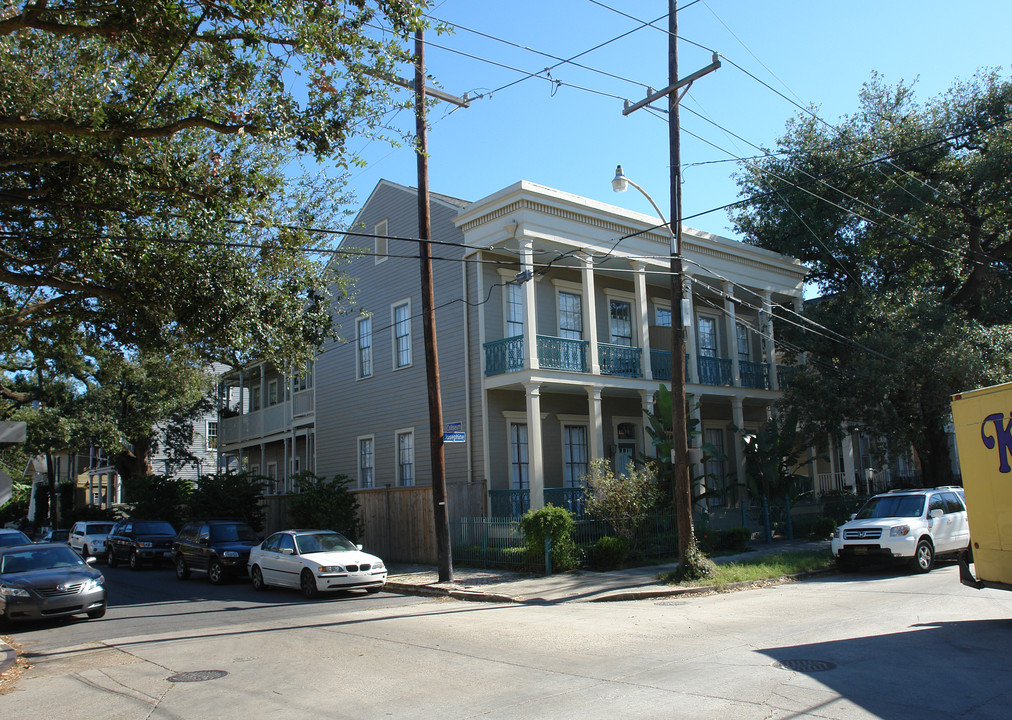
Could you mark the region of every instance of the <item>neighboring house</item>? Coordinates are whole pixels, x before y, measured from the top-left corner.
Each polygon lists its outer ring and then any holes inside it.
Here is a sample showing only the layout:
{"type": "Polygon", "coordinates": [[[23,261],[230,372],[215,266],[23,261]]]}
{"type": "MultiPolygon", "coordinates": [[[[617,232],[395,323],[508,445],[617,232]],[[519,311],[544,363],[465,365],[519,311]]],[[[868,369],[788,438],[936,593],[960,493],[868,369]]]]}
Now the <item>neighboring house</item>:
{"type": "MultiPolygon", "coordinates": [[[[683,234],[687,300],[682,309],[670,307],[669,238],[656,218],[521,180],[474,203],[433,194],[431,204],[436,324],[444,423],[463,434],[464,442],[444,443],[447,483],[487,482],[491,515],[514,514],[529,505],[571,504],[591,458],[610,458],[619,472],[634,458],[653,455],[644,415],[652,411],[659,383],[671,384],[671,321],[686,317],[687,387],[702,432],[694,441],[720,447],[728,458],[707,463],[711,489],[730,489],[743,467],[742,440],[729,426],[758,430],[795,368],[780,364],[771,318],[774,306],[800,310],[806,269],[795,259],[686,227],[683,234]]],[[[428,414],[417,242],[396,239],[418,237],[416,190],[382,180],[363,206],[342,248],[361,248],[365,253],[340,267],[354,278],[355,315],[342,317],[343,342],[328,344],[307,374],[287,378],[261,364],[225,376],[219,438],[223,460],[275,478],[276,492],[292,491],[290,476],[299,469],[350,476],[359,489],[430,484],[428,414]]],[[[734,501],[730,492],[712,503],[734,501]]]]}

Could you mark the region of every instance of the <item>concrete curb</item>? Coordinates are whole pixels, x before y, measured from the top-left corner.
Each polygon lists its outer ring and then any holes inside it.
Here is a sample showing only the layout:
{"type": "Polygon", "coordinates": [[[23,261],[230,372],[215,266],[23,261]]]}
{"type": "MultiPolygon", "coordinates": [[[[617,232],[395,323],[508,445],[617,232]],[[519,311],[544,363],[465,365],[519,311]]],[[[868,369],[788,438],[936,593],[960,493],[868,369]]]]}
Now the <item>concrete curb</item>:
{"type": "Polygon", "coordinates": [[[428,597],[447,597],[465,601],[499,603],[514,603],[519,601],[509,595],[476,591],[434,587],[426,585],[416,585],[409,583],[392,582],[388,581],[382,588],[386,591],[401,594],[428,597]]]}
{"type": "Polygon", "coordinates": [[[2,640],[0,640],[0,674],[3,674],[8,669],[13,666],[17,659],[17,654],[15,650],[8,645],[2,640]]]}

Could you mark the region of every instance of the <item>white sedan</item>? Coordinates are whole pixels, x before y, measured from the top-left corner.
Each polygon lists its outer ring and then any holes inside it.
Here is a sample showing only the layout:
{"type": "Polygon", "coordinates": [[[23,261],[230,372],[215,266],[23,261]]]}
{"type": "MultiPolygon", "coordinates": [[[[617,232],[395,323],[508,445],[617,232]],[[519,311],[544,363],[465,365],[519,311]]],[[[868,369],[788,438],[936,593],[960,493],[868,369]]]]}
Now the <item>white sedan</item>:
{"type": "Polygon", "coordinates": [[[323,591],[342,590],[358,588],[377,593],[385,583],[387,572],[382,559],[364,552],[361,545],[356,545],[339,533],[327,530],[284,530],[270,536],[260,544],[251,548],[248,569],[255,590],[263,590],[267,585],[300,588],[305,596],[311,598],[323,591]]]}

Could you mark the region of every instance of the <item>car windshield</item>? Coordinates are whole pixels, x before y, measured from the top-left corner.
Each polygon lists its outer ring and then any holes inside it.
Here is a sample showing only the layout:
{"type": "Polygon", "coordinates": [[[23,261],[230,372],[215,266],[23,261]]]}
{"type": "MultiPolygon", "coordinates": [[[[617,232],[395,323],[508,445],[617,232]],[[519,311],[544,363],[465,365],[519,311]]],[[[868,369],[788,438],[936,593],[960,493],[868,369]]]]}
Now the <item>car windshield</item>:
{"type": "Polygon", "coordinates": [[[25,534],[19,531],[10,532],[0,533],[0,546],[8,546],[24,544],[28,544],[32,542],[25,534]]]}
{"type": "Polygon", "coordinates": [[[166,522],[148,521],[150,522],[138,522],[134,524],[134,532],[137,534],[152,534],[175,535],[176,533],[172,526],[166,522]]]}
{"type": "Polygon", "coordinates": [[[112,524],[99,524],[95,525],[90,525],[85,528],[86,533],[91,534],[109,534],[112,528],[112,524]]]}
{"type": "Polygon", "coordinates": [[[68,547],[48,547],[36,549],[27,549],[15,552],[9,552],[0,556],[0,573],[5,574],[17,573],[58,568],[74,567],[86,564],[79,555],[68,547]]]}
{"type": "Polygon", "coordinates": [[[322,552],[357,550],[356,546],[344,536],[335,532],[327,533],[309,533],[297,535],[296,540],[299,555],[322,552]]]}
{"type": "Polygon", "coordinates": [[[254,531],[247,525],[243,523],[236,523],[232,524],[211,525],[210,534],[211,541],[216,543],[225,542],[242,542],[255,543],[258,539],[254,531]]]}
{"type": "Polygon", "coordinates": [[[896,517],[919,517],[923,513],[924,495],[898,495],[896,496],[884,496],[871,498],[860,510],[856,515],[856,519],[866,519],[896,517]]]}

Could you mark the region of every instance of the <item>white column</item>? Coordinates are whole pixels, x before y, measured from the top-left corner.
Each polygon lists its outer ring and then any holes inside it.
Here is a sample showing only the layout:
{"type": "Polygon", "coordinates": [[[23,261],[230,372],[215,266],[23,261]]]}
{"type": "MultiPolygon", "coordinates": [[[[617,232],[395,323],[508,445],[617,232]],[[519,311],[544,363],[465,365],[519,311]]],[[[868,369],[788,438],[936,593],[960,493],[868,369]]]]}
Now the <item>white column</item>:
{"type": "Polygon", "coordinates": [[[589,403],[589,455],[591,459],[604,458],[604,453],[603,417],[602,410],[602,387],[586,387],[589,403]]]}
{"type": "MultiPolygon", "coordinates": [[[[697,354],[696,327],[691,276],[686,273],[683,282],[683,295],[685,299],[687,319],[687,324],[684,328],[685,347],[689,360],[686,366],[686,383],[695,384],[699,382],[698,375],[697,354]]],[[[672,322],[683,322],[682,310],[672,298],[672,322]]],[[[678,358],[677,362],[685,362],[685,358],[678,358]]],[[[672,362],[677,361],[673,357],[672,362]]]]}
{"type": "Polygon", "coordinates": [[[736,432],[732,432],[733,454],[733,460],[737,475],[740,484],[747,485],[746,471],[744,449],[744,442],[741,431],[744,431],[743,405],[742,398],[732,397],[732,424],[740,431],[736,432]]]}
{"type": "Polygon", "coordinates": [[[765,314],[765,324],[763,330],[765,336],[766,348],[766,355],[765,360],[769,367],[770,381],[770,389],[775,390],[779,390],[779,386],[776,369],[775,349],[773,323],[771,295],[769,291],[765,291],[763,295],[762,307],[765,314]]]}
{"type": "MultiPolygon", "coordinates": [[[[804,307],[804,302],[802,298],[795,298],[794,305],[795,312],[800,314],[804,307]]],[[[800,365],[806,364],[808,360],[808,351],[802,351],[797,358],[800,365]]]]}
{"type": "Polygon", "coordinates": [[[535,370],[539,368],[537,352],[536,295],[536,284],[533,278],[533,240],[525,238],[520,241],[522,265],[522,270],[531,273],[531,279],[523,284],[524,294],[523,322],[525,367],[530,370],[535,370]]]}
{"type": "Polygon", "coordinates": [[[732,362],[732,382],[735,387],[742,387],[740,361],[737,345],[737,328],[735,304],[733,300],[733,285],[726,280],[723,284],[726,329],[728,349],[732,362]]]}
{"type": "Polygon", "coordinates": [[[855,473],[856,469],[854,454],[853,439],[849,431],[846,430],[841,442],[844,465],[843,470],[845,474],[844,481],[845,486],[849,486],[855,493],[857,492],[856,477],[855,473]]]}
{"type": "Polygon", "coordinates": [[[651,363],[649,336],[649,321],[646,286],[645,266],[641,263],[635,261],[630,263],[634,273],[634,285],[636,316],[639,338],[639,345],[641,349],[641,361],[642,377],[649,379],[653,378],[651,363]]]}
{"type": "Polygon", "coordinates": [[[598,347],[598,331],[595,286],[593,268],[593,259],[588,253],[581,256],[582,263],[581,270],[582,282],[583,322],[588,342],[588,365],[592,374],[600,375],[600,367],[598,347]]]}
{"type": "Polygon", "coordinates": [[[653,391],[648,391],[640,390],[639,393],[641,401],[641,409],[643,417],[643,433],[644,455],[649,456],[656,456],[656,448],[645,429],[650,426],[650,421],[649,416],[653,414],[654,410],[654,395],[653,391]]]}
{"type": "Polygon", "coordinates": [[[540,406],[540,383],[525,383],[528,436],[528,460],[530,503],[530,509],[535,510],[544,507],[544,480],[541,413],[540,406]]]}

